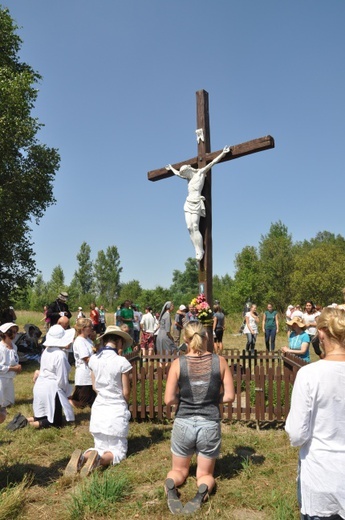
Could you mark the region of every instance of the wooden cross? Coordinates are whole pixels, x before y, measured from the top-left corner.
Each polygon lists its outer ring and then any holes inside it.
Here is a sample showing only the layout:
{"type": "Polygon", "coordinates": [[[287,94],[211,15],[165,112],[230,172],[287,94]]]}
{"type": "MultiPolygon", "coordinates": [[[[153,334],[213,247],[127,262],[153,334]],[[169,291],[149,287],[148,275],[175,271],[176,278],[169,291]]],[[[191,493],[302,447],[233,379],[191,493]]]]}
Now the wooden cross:
{"type": "MultiPolygon", "coordinates": [[[[212,276],[212,213],[211,180],[211,170],[206,175],[205,183],[202,194],[205,198],[206,217],[200,219],[200,231],[203,237],[204,245],[204,257],[199,263],[199,291],[205,294],[206,300],[213,307],[212,276]]],[[[196,91],[197,107],[197,132],[203,137],[198,142],[198,156],[172,165],[174,169],[180,170],[181,166],[188,164],[195,168],[203,168],[218,156],[222,150],[211,152],[210,139],[209,110],[208,93],[204,90],[196,91]]],[[[247,155],[274,148],[274,139],[270,136],[266,136],[239,144],[230,147],[230,152],[218,162],[221,163],[247,155]]],[[[170,177],[175,174],[164,167],[159,169],[148,172],[148,180],[155,181],[170,177]]],[[[212,335],[211,340],[213,345],[212,335]]]]}

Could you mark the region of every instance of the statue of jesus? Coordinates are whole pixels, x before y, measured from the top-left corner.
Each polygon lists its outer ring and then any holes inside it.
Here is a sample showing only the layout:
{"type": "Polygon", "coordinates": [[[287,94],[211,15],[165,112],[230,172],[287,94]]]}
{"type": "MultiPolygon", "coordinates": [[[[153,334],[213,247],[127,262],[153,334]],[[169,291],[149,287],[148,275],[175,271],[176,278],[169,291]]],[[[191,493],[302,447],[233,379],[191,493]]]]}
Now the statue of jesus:
{"type": "Polygon", "coordinates": [[[205,199],[201,194],[203,189],[206,175],[208,171],[228,153],[230,152],[230,147],[226,146],[221,153],[211,162],[204,167],[199,169],[195,169],[190,165],[183,165],[179,171],[173,168],[170,164],[166,166],[166,170],[171,170],[174,174],[188,181],[188,194],[184,206],[185,218],[190,237],[194,246],[197,260],[201,261],[204,255],[203,243],[203,239],[199,229],[200,217],[205,217],[206,213],[204,201],[205,199]]]}

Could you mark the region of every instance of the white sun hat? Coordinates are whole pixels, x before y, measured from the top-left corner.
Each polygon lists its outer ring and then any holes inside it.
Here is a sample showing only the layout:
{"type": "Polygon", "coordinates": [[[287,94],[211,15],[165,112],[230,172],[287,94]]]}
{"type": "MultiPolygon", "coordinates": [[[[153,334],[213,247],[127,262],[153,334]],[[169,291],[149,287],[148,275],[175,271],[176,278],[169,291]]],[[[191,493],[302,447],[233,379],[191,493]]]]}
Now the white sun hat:
{"type": "Polygon", "coordinates": [[[69,346],[73,341],[75,333],[75,329],[73,328],[65,330],[61,325],[57,324],[52,326],[51,326],[46,336],[46,341],[42,344],[47,347],[56,347],[65,348],[69,346]]]}

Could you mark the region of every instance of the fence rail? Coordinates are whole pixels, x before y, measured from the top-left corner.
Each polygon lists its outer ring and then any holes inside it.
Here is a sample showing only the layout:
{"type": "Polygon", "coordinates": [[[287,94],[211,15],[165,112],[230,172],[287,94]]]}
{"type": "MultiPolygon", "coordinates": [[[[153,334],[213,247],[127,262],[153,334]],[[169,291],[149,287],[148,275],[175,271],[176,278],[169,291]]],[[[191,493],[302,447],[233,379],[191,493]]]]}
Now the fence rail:
{"type": "MultiPolygon", "coordinates": [[[[289,411],[292,386],[299,368],[307,363],[296,356],[279,352],[263,352],[255,351],[251,354],[244,350],[231,349],[224,352],[224,356],[228,363],[233,375],[236,393],[234,403],[220,404],[221,419],[234,420],[280,421],[285,419],[289,411]]],[[[160,420],[173,418],[176,407],[164,405],[164,392],[170,363],[176,358],[172,357],[167,359],[164,367],[160,367],[160,356],[152,356],[144,358],[134,353],[127,357],[133,367],[131,375],[132,383],[130,405],[133,420],[156,419],[160,420]]]]}

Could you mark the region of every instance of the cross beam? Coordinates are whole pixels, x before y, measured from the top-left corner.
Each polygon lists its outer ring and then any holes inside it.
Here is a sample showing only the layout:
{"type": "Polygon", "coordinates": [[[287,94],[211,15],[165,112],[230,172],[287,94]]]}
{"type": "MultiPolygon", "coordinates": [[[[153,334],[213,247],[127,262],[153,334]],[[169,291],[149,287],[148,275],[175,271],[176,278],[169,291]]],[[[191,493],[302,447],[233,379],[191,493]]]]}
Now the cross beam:
{"type": "MultiPolygon", "coordinates": [[[[262,151],[274,148],[275,145],[273,137],[269,135],[267,136],[248,141],[240,144],[234,145],[230,147],[230,153],[219,161],[218,164],[231,160],[262,151]]],[[[174,174],[169,170],[164,167],[159,169],[149,171],[147,174],[148,180],[153,182],[167,178],[172,177],[174,174]]],[[[193,158],[173,164],[174,168],[179,170],[184,164],[190,164],[193,168],[198,168],[198,157],[193,157],[193,158]]],[[[219,150],[215,152],[205,154],[205,159],[207,165],[220,154],[222,150],[219,150]]]]}

